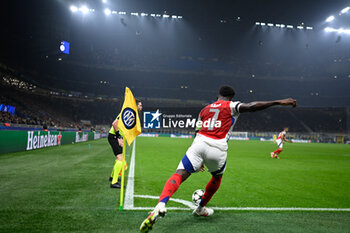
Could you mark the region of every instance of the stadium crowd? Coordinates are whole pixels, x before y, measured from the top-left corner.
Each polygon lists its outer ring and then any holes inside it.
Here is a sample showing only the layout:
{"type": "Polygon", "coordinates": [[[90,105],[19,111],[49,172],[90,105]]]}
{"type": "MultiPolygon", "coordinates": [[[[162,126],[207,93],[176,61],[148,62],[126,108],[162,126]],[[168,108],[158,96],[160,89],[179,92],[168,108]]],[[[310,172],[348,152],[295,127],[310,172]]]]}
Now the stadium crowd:
{"type": "MultiPolygon", "coordinates": [[[[72,97],[66,97],[44,94],[13,89],[12,90],[1,88],[2,93],[6,93],[6,97],[2,96],[0,102],[9,105],[16,106],[16,113],[12,115],[7,112],[0,112],[0,123],[6,123],[28,125],[36,125],[61,128],[89,128],[97,124],[102,125],[109,125],[120,109],[121,105],[121,100],[103,99],[88,99],[72,97]],[[91,122],[91,124],[83,124],[81,120],[91,122]]],[[[274,108],[266,111],[253,114],[246,114],[241,116],[236,126],[237,131],[261,132],[268,131],[278,131],[287,124],[290,128],[292,132],[317,132],[340,133],[346,133],[346,128],[347,114],[345,108],[299,108],[291,110],[283,110],[279,108],[274,108]]],[[[172,106],[175,112],[177,107],[182,107],[186,106],[191,108],[194,115],[199,112],[204,103],[196,101],[185,103],[178,100],[170,100],[150,99],[144,98],[143,102],[146,110],[150,107],[172,106]]]]}
{"type": "MultiPolygon", "coordinates": [[[[89,128],[97,125],[110,125],[121,108],[123,92],[119,93],[119,97],[104,95],[85,95],[84,93],[65,90],[63,89],[48,89],[37,86],[27,81],[22,80],[21,75],[7,71],[0,72],[2,78],[0,81],[0,104],[10,105],[16,108],[15,114],[11,114],[7,112],[0,112],[0,123],[43,126],[55,128],[89,128]]],[[[239,131],[259,132],[278,131],[287,124],[290,128],[291,132],[308,132],[347,133],[347,111],[345,107],[324,108],[326,107],[312,108],[299,107],[295,109],[285,109],[273,108],[263,112],[259,112],[255,114],[245,114],[240,117],[235,129],[239,131]]],[[[183,86],[182,90],[174,89],[174,96],[169,95],[169,89],[164,88],[157,91],[158,98],[150,94],[148,95],[139,88],[133,88],[134,93],[141,93],[141,97],[145,109],[170,107],[174,109],[186,107],[192,109],[191,115],[197,115],[201,108],[212,100],[201,99],[187,100],[172,97],[187,93],[187,87],[183,86]],[[162,96],[169,96],[168,100],[162,96]]],[[[209,88],[204,88],[204,84],[200,84],[203,88],[198,88],[196,94],[209,95],[204,90],[209,88]]],[[[162,82],[156,85],[171,85],[175,83],[173,79],[162,82]]],[[[215,98],[215,92],[211,94],[215,98]]]]}

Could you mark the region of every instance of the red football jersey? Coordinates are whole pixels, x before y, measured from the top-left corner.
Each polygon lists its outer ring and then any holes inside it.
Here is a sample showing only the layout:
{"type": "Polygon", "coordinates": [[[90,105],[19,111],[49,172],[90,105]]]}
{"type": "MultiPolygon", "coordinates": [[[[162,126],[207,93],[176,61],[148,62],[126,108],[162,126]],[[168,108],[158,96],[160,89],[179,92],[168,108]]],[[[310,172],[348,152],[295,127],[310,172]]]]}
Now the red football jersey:
{"type": "Polygon", "coordinates": [[[237,120],[239,113],[240,102],[235,102],[229,101],[219,100],[207,106],[200,112],[199,119],[202,123],[202,127],[198,133],[211,138],[216,139],[221,139],[225,138],[229,136],[228,134],[232,129],[237,120]]]}
{"type": "Polygon", "coordinates": [[[277,139],[278,140],[282,139],[283,141],[285,138],[286,133],[283,129],[283,131],[279,133],[279,135],[277,139]]]}

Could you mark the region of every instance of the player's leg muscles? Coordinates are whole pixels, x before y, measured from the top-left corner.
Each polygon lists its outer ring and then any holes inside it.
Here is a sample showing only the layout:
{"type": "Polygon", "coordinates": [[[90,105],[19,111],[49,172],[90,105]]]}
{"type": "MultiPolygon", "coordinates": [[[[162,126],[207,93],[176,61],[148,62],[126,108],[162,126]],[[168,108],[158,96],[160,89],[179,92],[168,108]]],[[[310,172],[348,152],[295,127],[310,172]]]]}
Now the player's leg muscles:
{"type": "Polygon", "coordinates": [[[202,148],[196,144],[193,144],[187,151],[180,162],[175,173],[168,179],[164,186],[162,193],[160,197],[159,202],[167,203],[170,198],[177,190],[182,182],[184,182],[191,174],[192,173],[198,171],[201,166],[203,162],[202,158],[200,157],[198,151],[202,148]]]}
{"type": "Polygon", "coordinates": [[[206,165],[212,176],[206,187],[204,194],[201,201],[199,205],[203,207],[208,203],[219,188],[221,183],[222,177],[225,171],[226,167],[227,152],[219,149],[215,147],[210,147],[207,151],[206,158],[205,156],[204,164],[206,165]]]}
{"type": "Polygon", "coordinates": [[[184,169],[177,169],[176,172],[178,174],[182,177],[182,182],[183,182],[192,174],[184,169]]]}
{"type": "Polygon", "coordinates": [[[162,192],[159,199],[159,202],[163,202],[166,204],[169,200],[172,195],[176,192],[182,182],[184,182],[191,174],[191,173],[183,169],[178,169],[167,181],[165,184],[162,192]]]}
{"type": "Polygon", "coordinates": [[[222,174],[218,175],[213,175],[211,179],[208,183],[206,187],[205,192],[199,205],[203,207],[204,206],[208,203],[219,188],[221,183],[222,178],[222,174]]]}

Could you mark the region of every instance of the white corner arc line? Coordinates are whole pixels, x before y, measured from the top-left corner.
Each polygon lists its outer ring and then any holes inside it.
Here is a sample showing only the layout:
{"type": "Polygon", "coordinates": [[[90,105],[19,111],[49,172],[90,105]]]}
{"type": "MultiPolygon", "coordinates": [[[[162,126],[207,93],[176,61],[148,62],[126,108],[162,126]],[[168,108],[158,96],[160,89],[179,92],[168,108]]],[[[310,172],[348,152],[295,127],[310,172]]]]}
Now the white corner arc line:
{"type": "Polygon", "coordinates": [[[134,207],[134,183],[135,165],[135,158],[136,138],[133,143],[133,146],[131,158],[129,171],[128,176],[127,185],[125,193],[124,209],[133,209],[134,207]]]}
{"type": "MultiPolygon", "coordinates": [[[[190,208],[191,209],[195,209],[196,207],[192,202],[185,200],[173,198],[171,198],[170,201],[174,201],[175,202],[180,203],[190,208]]],[[[134,195],[134,197],[142,198],[155,199],[159,199],[159,196],[142,195],[134,195]]],[[[189,209],[187,208],[180,208],[183,209],[189,209]]]]}
{"type": "MultiPolygon", "coordinates": [[[[130,210],[143,210],[150,211],[154,210],[154,207],[134,207],[131,209],[127,209],[130,210]]],[[[182,210],[186,211],[191,210],[190,208],[176,207],[168,207],[165,209],[170,210],[182,210]]]]}

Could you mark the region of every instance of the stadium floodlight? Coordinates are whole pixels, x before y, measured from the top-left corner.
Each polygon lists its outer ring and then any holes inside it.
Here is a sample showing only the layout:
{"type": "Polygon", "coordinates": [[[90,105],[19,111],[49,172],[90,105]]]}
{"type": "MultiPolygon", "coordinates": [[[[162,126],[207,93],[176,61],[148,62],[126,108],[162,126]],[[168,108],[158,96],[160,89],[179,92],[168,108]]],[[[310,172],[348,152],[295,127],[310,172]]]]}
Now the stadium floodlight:
{"type": "Polygon", "coordinates": [[[346,29],[340,28],[341,29],[336,29],[336,32],[341,33],[350,34],[350,29],[346,29]]]}
{"type": "Polygon", "coordinates": [[[287,25],[287,28],[293,29],[294,28],[293,25],[287,25]]]}
{"type": "Polygon", "coordinates": [[[326,31],[324,32],[335,32],[338,30],[330,27],[326,27],[324,30],[326,31]]]}
{"type": "Polygon", "coordinates": [[[142,18],[143,17],[148,16],[148,14],[146,13],[141,13],[142,18]]]}
{"type": "Polygon", "coordinates": [[[313,27],[308,26],[307,28],[306,26],[306,30],[313,30],[313,27]]]}
{"type": "Polygon", "coordinates": [[[255,25],[260,25],[260,22],[256,22],[255,25]]]}
{"type": "Polygon", "coordinates": [[[120,15],[126,15],[126,12],[121,12],[123,11],[119,12],[120,15]]]}
{"type": "Polygon", "coordinates": [[[281,25],[279,24],[274,25],[277,27],[281,27],[281,25]]]}
{"type": "Polygon", "coordinates": [[[267,25],[266,24],[262,22],[260,25],[263,26],[267,25]]]}
{"type": "Polygon", "coordinates": [[[114,14],[117,14],[117,11],[114,10],[110,13],[114,14]]]}
{"type": "Polygon", "coordinates": [[[159,14],[156,14],[156,17],[161,17],[163,15],[159,14]]]}
{"type": "Polygon", "coordinates": [[[176,17],[179,19],[180,19],[184,18],[181,16],[176,17]]]}
{"type": "Polygon", "coordinates": [[[285,25],[283,24],[280,25],[281,28],[285,28],[285,25]]]}
{"type": "Polygon", "coordinates": [[[151,17],[155,17],[157,15],[155,14],[150,14],[151,17]]]}
{"type": "Polygon", "coordinates": [[[350,7],[345,7],[347,8],[342,9],[340,13],[340,15],[343,14],[347,13],[350,9],[350,7]]]}
{"type": "Polygon", "coordinates": [[[107,0],[102,0],[102,3],[107,3],[107,0]]]}
{"type": "Polygon", "coordinates": [[[131,12],[131,15],[136,16],[140,15],[136,12],[131,12]]]}
{"type": "Polygon", "coordinates": [[[271,23],[268,23],[267,26],[272,27],[275,25],[271,23]]]}
{"type": "Polygon", "coordinates": [[[326,32],[331,32],[331,28],[329,27],[327,27],[323,30],[326,32]]]}
{"type": "Polygon", "coordinates": [[[169,18],[170,16],[171,15],[163,14],[163,18],[169,18]]]}
{"type": "Polygon", "coordinates": [[[301,30],[305,28],[302,26],[296,26],[298,27],[296,28],[301,30]]]}
{"type": "Polygon", "coordinates": [[[86,6],[82,6],[79,10],[84,14],[86,14],[90,11],[89,10],[86,6]]]}
{"type": "Polygon", "coordinates": [[[78,10],[78,8],[76,6],[72,5],[71,7],[70,5],[70,10],[73,12],[77,12],[78,10]]]}
{"type": "Polygon", "coordinates": [[[173,20],[174,19],[177,19],[177,16],[176,15],[172,15],[173,20]]]}
{"type": "Polygon", "coordinates": [[[90,12],[95,12],[95,9],[89,9],[90,12]]]}
{"type": "Polygon", "coordinates": [[[330,16],[326,19],[326,22],[330,22],[334,20],[336,18],[332,15],[330,16]]]}
{"type": "Polygon", "coordinates": [[[106,15],[110,15],[111,14],[111,10],[107,8],[104,10],[104,12],[106,15]]]}

